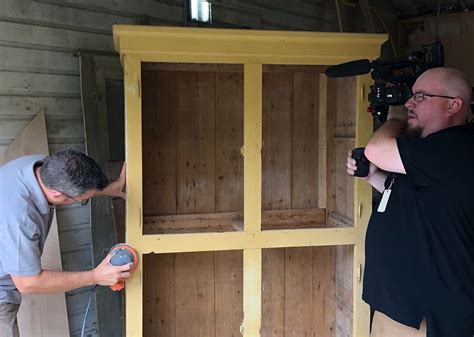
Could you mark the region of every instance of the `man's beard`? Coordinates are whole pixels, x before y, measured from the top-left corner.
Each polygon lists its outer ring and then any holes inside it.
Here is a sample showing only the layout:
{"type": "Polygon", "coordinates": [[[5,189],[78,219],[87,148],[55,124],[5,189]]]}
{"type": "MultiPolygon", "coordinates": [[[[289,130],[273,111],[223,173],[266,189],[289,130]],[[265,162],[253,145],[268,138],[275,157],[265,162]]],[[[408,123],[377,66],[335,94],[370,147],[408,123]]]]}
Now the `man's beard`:
{"type": "Polygon", "coordinates": [[[413,127],[408,126],[406,132],[405,130],[405,135],[409,137],[416,138],[421,138],[421,136],[423,132],[423,128],[419,126],[413,127]]]}

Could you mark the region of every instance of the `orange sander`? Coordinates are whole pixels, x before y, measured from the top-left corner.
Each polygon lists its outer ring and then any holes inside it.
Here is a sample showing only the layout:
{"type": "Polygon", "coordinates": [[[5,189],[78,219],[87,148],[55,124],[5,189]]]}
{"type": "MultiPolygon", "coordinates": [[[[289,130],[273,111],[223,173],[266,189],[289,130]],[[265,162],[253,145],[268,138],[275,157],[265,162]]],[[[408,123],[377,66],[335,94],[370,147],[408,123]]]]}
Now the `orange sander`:
{"type": "MultiPolygon", "coordinates": [[[[138,255],[135,249],[129,245],[125,243],[117,244],[110,249],[110,253],[112,256],[110,260],[110,264],[114,266],[121,266],[126,264],[133,263],[131,269],[130,267],[130,272],[132,272],[136,269],[138,260],[138,255]]],[[[120,281],[110,287],[113,291],[117,291],[123,289],[125,285],[125,281],[120,281]]]]}

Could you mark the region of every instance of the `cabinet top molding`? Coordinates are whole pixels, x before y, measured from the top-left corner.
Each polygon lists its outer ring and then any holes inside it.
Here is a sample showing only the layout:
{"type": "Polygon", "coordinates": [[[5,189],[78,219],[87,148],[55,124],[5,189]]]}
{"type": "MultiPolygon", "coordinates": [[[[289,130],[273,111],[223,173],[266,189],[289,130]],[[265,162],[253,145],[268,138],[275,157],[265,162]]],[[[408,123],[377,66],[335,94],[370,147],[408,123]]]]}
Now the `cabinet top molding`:
{"type": "Polygon", "coordinates": [[[230,63],[241,64],[245,63],[270,64],[332,65],[358,59],[374,59],[379,57],[381,44],[388,39],[386,34],[307,32],[276,31],[175,27],[163,27],[120,25],[113,25],[113,35],[115,48],[122,58],[126,54],[137,54],[142,62],[166,62],[213,63],[230,63]]]}

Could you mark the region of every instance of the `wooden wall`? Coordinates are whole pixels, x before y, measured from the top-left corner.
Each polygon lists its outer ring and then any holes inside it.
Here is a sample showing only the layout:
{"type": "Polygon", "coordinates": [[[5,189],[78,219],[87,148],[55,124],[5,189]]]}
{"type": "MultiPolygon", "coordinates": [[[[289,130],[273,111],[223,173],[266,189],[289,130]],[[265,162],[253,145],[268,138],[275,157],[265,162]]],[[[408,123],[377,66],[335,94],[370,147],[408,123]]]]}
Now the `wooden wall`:
{"type": "MultiPolygon", "coordinates": [[[[145,231],[153,232],[153,222],[165,222],[177,232],[188,231],[187,225],[207,219],[223,212],[241,212],[243,203],[243,160],[241,155],[243,120],[243,74],[240,66],[208,65],[167,65],[153,64],[144,66],[142,73],[143,180],[145,231]]],[[[322,67],[264,66],[263,93],[262,205],[264,230],[271,214],[279,213],[280,219],[291,209],[291,219],[302,218],[301,223],[294,223],[289,226],[309,225],[305,221],[310,218],[310,227],[326,227],[325,209],[318,210],[319,184],[318,180],[319,158],[319,80],[322,67]],[[305,210],[314,212],[305,218],[305,210]]],[[[144,262],[144,336],[172,336],[201,337],[238,336],[243,316],[242,301],[242,251],[147,255],[144,262]]],[[[262,336],[285,337],[314,336],[333,336],[336,323],[335,287],[336,277],[336,251],[334,247],[267,249],[263,251],[262,336]]],[[[341,85],[338,89],[346,92],[336,98],[343,100],[352,93],[350,84],[345,87],[341,85]]],[[[349,192],[344,191],[343,216],[349,212],[349,192]]],[[[344,111],[339,113],[339,118],[354,111],[349,101],[344,111]]],[[[237,226],[220,225],[219,230],[238,230],[237,226]]],[[[208,230],[195,225],[194,231],[208,230]]],[[[172,229],[161,227],[159,233],[172,229]]]]}

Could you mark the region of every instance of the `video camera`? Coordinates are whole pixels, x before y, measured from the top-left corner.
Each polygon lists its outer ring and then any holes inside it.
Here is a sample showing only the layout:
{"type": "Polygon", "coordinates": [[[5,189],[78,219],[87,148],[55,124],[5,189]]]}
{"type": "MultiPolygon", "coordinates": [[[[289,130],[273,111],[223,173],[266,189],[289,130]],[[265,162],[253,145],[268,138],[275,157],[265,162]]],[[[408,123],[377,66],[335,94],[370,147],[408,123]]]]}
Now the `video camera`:
{"type": "Polygon", "coordinates": [[[325,74],[329,77],[343,77],[360,75],[369,73],[372,69],[371,76],[375,83],[370,88],[368,99],[370,104],[368,110],[374,116],[381,122],[386,121],[389,105],[402,105],[411,97],[412,93],[411,88],[419,75],[430,68],[436,67],[440,67],[444,65],[444,47],[438,39],[434,44],[425,46],[419,51],[413,53],[406,59],[391,61],[382,61],[379,59],[372,61],[366,59],[353,61],[329,67],[326,69],[325,74]]]}

